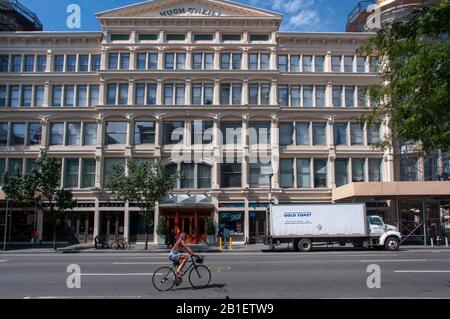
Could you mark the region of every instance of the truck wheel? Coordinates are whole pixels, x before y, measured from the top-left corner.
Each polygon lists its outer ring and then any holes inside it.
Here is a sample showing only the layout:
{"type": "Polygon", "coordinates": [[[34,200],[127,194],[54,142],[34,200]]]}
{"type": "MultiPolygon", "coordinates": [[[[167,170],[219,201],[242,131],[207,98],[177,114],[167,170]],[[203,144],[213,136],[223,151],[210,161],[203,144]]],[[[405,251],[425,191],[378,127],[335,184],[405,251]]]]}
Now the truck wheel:
{"type": "Polygon", "coordinates": [[[392,251],[397,251],[399,248],[400,244],[398,239],[394,237],[390,237],[386,239],[385,246],[385,250],[392,251]]]}
{"type": "Polygon", "coordinates": [[[310,252],[312,249],[312,241],[308,239],[303,239],[299,241],[297,245],[299,251],[304,252],[310,252]]]}

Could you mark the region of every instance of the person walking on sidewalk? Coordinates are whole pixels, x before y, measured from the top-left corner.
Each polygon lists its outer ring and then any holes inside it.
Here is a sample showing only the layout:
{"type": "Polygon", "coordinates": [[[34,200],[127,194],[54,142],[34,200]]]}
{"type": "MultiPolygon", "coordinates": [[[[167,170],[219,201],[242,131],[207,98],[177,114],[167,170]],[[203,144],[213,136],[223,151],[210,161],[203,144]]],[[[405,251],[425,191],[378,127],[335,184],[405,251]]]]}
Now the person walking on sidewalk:
{"type": "Polygon", "coordinates": [[[32,236],[31,234],[32,240],[32,246],[33,248],[37,247],[39,239],[39,234],[36,228],[34,228],[32,232],[32,236]]]}

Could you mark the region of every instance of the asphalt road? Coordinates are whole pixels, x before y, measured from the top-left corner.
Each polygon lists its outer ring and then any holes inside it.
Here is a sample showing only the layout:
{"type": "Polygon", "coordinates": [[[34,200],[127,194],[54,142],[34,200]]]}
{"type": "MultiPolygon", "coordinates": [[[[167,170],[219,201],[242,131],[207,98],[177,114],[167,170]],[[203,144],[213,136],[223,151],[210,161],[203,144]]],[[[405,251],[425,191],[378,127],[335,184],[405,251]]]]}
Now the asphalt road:
{"type": "Polygon", "coordinates": [[[212,283],[207,289],[193,290],[186,279],[182,285],[169,292],[160,293],[152,285],[152,274],[161,266],[169,264],[166,254],[119,253],[61,254],[0,254],[0,298],[25,298],[29,299],[74,298],[180,298],[230,298],[234,299],[251,298],[397,298],[450,298],[450,250],[446,249],[406,249],[396,252],[361,250],[339,250],[317,251],[310,253],[298,253],[285,251],[273,252],[246,252],[206,254],[206,263],[212,271],[212,283]],[[81,289],[69,289],[66,284],[69,274],[65,271],[70,264],[77,264],[81,269],[81,289]],[[372,273],[367,272],[368,265],[379,265],[381,272],[380,288],[368,288],[367,279],[372,273]]]}

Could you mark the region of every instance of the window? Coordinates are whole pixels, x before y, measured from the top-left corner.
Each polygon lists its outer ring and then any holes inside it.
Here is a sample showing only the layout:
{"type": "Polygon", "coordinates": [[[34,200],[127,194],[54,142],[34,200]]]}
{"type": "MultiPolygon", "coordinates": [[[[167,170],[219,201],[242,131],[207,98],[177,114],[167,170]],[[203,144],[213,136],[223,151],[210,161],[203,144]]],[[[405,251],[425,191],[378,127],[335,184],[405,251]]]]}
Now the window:
{"type": "Polygon", "coordinates": [[[357,123],[351,123],[351,145],[363,145],[364,143],[364,125],[357,123]]]}
{"type": "Polygon", "coordinates": [[[126,53],[121,53],[120,56],[120,70],[129,70],[130,62],[130,54],[126,53]]]}
{"type": "Polygon", "coordinates": [[[165,84],[164,87],[164,104],[167,105],[184,105],[185,103],[185,85],[183,84],[165,84]]]}
{"type": "Polygon", "coordinates": [[[345,86],[345,106],[348,107],[354,107],[355,105],[355,98],[354,100],[355,92],[355,86],[345,86]]]}
{"type": "Polygon", "coordinates": [[[238,163],[234,162],[236,163],[223,163],[220,165],[221,181],[221,187],[224,188],[241,188],[242,186],[242,163],[238,163]]]}
{"type": "Polygon", "coordinates": [[[89,88],[89,106],[94,106],[98,104],[99,104],[99,86],[97,85],[90,85],[89,88]]]}
{"type": "Polygon", "coordinates": [[[381,182],[382,180],[382,172],[381,168],[382,164],[382,160],[380,159],[370,159],[368,160],[369,170],[369,182],[381,182]]]}
{"type": "Polygon", "coordinates": [[[249,129],[249,141],[250,145],[271,144],[271,123],[269,122],[250,122],[249,129]]]}
{"type": "Polygon", "coordinates": [[[39,145],[41,144],[42,130],[42,125],[39,123],[30,123],[28,126],[28,144],[32,146],[33,145],[39,145]]]}
{"type": "Polygon", "coordinates": [[[337,187],[339,187],[348,184],[348,160],[346,159],[336,159],[335,164],[335,182],[337,187]]]}
{"type": "Polygon", "coordinates": [[[20,101],[20,86],[18,85],[13,85],[9,87],[9,106],[12,107],[19,107],[20,101]]]}
{"type": "Polygon", "coordinates": [[[315,61],[315,72],[324,72],[325,56],[316,56],[314,57],[315,61]]]}
{"type": "Polygon", "coordinates": [[[282,72],[288,72],[288,56],[286,55],[279,55],[278,58],[278,69],[282,72]]]}
{"type": "Polygon", "coordinates": [[[343,86],[333,86],[332,92],[333,106],[336,107],[341,107],[342,105],[342,98],[343,86]]]}
{"type": "Polygon", "coordinates": [[[364,182],[365,180],[365,159],[352,159],[352,182],[364,182]]]}
{"type": "Polygon", "coordinates": [[[27,107],[31,107],[32,105],[33,91],[33,87],[30,85],[23,85],[22,88],[22,106],[27,107]]]}
{"type": "Polygon", "coordinates": [[[328,184],[327,183],[327,160],[325,159],[315,159],[314,162],[314,186],[317,188],[326,188],[328,184]]]}
{"type": "Polygon", "coordinates": [[[297,187],[300,188],[311,188],[311,167],[310,169],[311,164],[311,160],[309,159],[297,159],[297,187]]]}
{"type": "Polygon", "coordinates": [[[67,188],[77,188],[78,186],[78,178],[79,160],[77,159],[67,159],[66,158],[65,163],[64,185],[67,188]]]}
{"type": "Polygon", "coordinates": [[[236,105],[241,104],[242,92],[242,85],[240,84],[234,83],[232,84],[221,84],[221,104],[226,105],[236,105]]]}
{"type": "Polygon", "coordinates": [[[108,84],[107,89],[107,104],[110,105],[124,105],[128,104],[128,91],[129,85],[125,83],[119,83],[121,84],[113,83],[112,84],[108,84]]]}
{"type": "Polygon", "coordinates": [[[191,163],[182,163],[181,166],[181,172],[182,176],[181,181],[181,189],[191,189],[195,188],[195,164],[191,163]]]}
{"type": "Polygon", "coordinates": [[[21,72],[22,70],[22,56],[20,55],[13,55],[12,57],[11,72],[21,72]]]}
{"type": "Polygon", "coordinates": [[[368,97],[367,92],[367,88],[363,86],[358,86],[358,106],[361,107],[367,107],[367,101],[368,97]]]}
{"type": "Polygon", "coordinates": [[[341,56],[332,56],[332,72],[341,72],[341,68],[342,58],[341,56]]]}
{"type": "Polygon", "coordinates": [[[63,106],[62,105],[62,85],[54,85],[52,91],[52,106],[59,107],[63,106]]]}
{"type": "Polygon", "coordinates": [[[84,123],[83,138],[83,145],[96,145],[97,143],[97,124],[95,123],[84,123]]]}
{"type": "Polygon", "coordinates": [[[366,58],[367,57],[359,56],[357,58],[357,72],[359,73],[363,73],[365,72],[365,68],[366,58]]]}
{"type": "Polygon", "coordinates": [[[223,42],[234,41],[241,41],[242,37],[241,34],[222,34],[222,40],[223,42]]]}
{"type": "Polygon", "coordinates": [[[315,99],[316,107],[325,107],[325,94],[326,90],[325,86],[316,86],[315,89],[315,99]]]}
{"type": "Polygon", "coordinates": [[[347,128],[348,124],[346,123],[335,123],[334,126],[334,144],[337,145],[347,145],[347,128]]]}
{"type": "Polygon", "coordinates": [[[290,58],[290,72],[300,72],[300,55],[291,55],[290,58]]]}
{"type": "Polygon", "coordinates": [[[134,137],[134,141],[135,145],[150,144],[154,144],[155,142],[155,122],[151,121],[147,122],[135,122],[134,137]]]}
{"type": "Polygon", "coordinates": [[[194,34],[194,41],[213,41],[214,37],[214,34],[194,34]]]}
{"type": "Polygon", "coordinates": [[[166,145],[175,144],[179,143],[183,141],[184,131],[184,122],[178,121],[173,121],[169,122],[163,122],[163,144],[166,145]]]}
{"type": "Polygon", "coordinates": [[[0,72],[8,72],[9,55],[0,55],[0,72]]]}
{"type": "Polygon", "coordinates": [[[141,41],[156,41],[158,38],[158,34],[154,33],[140,33],[138,36],[138,40],[141,41]]]}
{"type": "Polygon", "coordinates": [[[110,36],[110,40],[113,41],[129,41],[130,37],[130,35],[128,34],[111,34],[110,36]]]}
{"type": "Polygon", "coordinates": [[[202,164],[198,164],[197,167],[197,187],[201,189],[206,188],[211,188],[211,167],[207,165],[202,164]]]}
{"type": "Polygon", "coordinates": [[[301,87],[299,86],[290,86],[291,103],[290,104],[291,107],[300,107],[301,103],[301,87]]]}
{"type": "Polygon", "coordinates": [[[174,69],[180,70],[184,70],[186,67],[185,62],[186,64],[186,54],[184,53],[166,53],[165,56],[165,69],[172,70],[176,70],[174,69]]]}
{"type": "Polygon", "coordinates": [[[149,84],[142,83],[140,83],[135,85],[135,104],[138,105],[155,105],[156,103],[156,97],[157,85],[153,83],[147,83],[149,84]]]}
{"type": "Polygon", "coordinates": [[[44,72],[46,71],[47,57],[46,55],[38,55],[37,58],[37,65],[36,72],[44,72]]]}
{"type": "Polygon", "coordinates": [[[92,72],[96,72],[96,71],[100,70],[101,64],[101,56],[99,55],[91,55],[91,70],[92,72]]]}
{"type": "Polygon", "coordinates": [[[106,137],[105,142],[106,145],[113,145],[118,144],[123,145],[127,143],[126,141],[127,135],[127,123],[125,122],[107,122],[106,125],[105,133],[106,137]]]}
{"type": "Polygon", "coordinates": [[[303,56],[303,72],[312,72],[312,56],[303,56]]]}
{"type": "Polygon", "coordinates": [[[81,188],[88,188],[93,187],[95,186],[96,164],[96,160],[94,159],[82,159],[81,162],[81,188]]]}
{"type": "Polygon", "coordinates": [[[41,85],[37,85],[39,86],[35,86],[34,91],[34,106],[37,107],[42,107],[44,103],[44,95],[45,87],[41,85]]]}
{"type": "Polygon", "coordinates": [[[279,130],[279,140],[280,146],[285,146],[294,144],[293,143],[293,123],[280,123],[279,130]]]}
{"type": "Polygon", "coordinates": [[[54,58],[54,72],[63,72],[64,70],[64,55],[55,55],[54,58]]]}
{"type": "Polygon", "coordinates": [[[177,53],[176,58],[177,56],[177,70],[184,70],[186,67],[186,54],[184,53],[177,53]]]}
{"type": "Polygon", "coordinates": [[[81,128],[81,124],[79,123],[67,123],[66,146],[67,145],[80,145],[81,143],[81,138],[80,134],[81,128]]]}
{"type": "Polygon", "coordinates": [[[34,159],[27,159],[25,160],[26,170],[26,174],[30,174],[31,172],[37,168],[37,161],[34,159]]]}
{"type": "Polygon", "coordinates": [[[232,54],[232,69],[235,70],[239,70],[241,69],[242,55],[240,54],[232,54]]]}
{"type": "Polygon", "coordinates": [[[203,54],[201,53],[194,53],[193,56],[193,64],[192,69],[197,70],[201,70],[203,67],[203,54]]]}
{"type": "Polygon", "coordinates": [[[59,145],[63,145],[64,137],[64,123],[51,123],[50,128],[50,145],[52,146],[59,145]]]}
{"type": "Polygon", "coordinates": [[[270,103],[271,84],[260,84],[260,104],[263,105],[269,105],[270,103]]]}
{"type": "Polygon", "coordinates": [[[354,60],[354,56],[345,56],[344,59],[344,72],[351,73],[349,72],[354,72],[353,66],[354,60]]]}
{"type": "Polygon", "coordinates": [[[2,146],[6,146],[8,143],[8,123],[0,123],[0,145],[2,146]]]}
{"type": "Polygon", "coordinates": [[[418,179],[418,161],[417,159],[410,156],[406,158],[402,158],[400,164],[400,175],[401,181],[417,181],[418,179]]]}
{"type": "Polygon", "coordinates": [[[25,134],[26,132],[25,127],[26,127],[25,123],[12,123],[11,126],[11,135],[9,141],[11,146],[21,146],[25,145],[25,134]]]}
{"type": "Polygon", "coordinates": [[[146,68],[147,58],[147,54],[145,53],[138,53],[136,56],[136,68],[139,70],[145,70],[146,68]]]}
{"type": "Polygon", "coordinates": [[[113,70],[117,70],[119,65],[119,54],[117,53],[110,53],[108,56],[108,69],[113,70]]]}
{"type": "Polygon", "coordinates": [[[213,122],[211,121],[195,121],[191,122],[191,144],[193,145],[204,144],[208,144],[212,142],[212,136],[213,122]]]}
{"type": "Polygon", "coordinates": [[[125,161],[124,159],[116,158],[108,158],[104,159],[104,172],[103,179],[104,177],[103,184],[104,186],[109,177],[113,174],[115,165],[116,166],[120,166],[124,167],[125,165],[125,161]]]}
{"type": "Polygon", "coordinates": [[[270,176],[273,175],[273,170],[270,161],[263,159],[258,159],[257,163],[249,163],[249,170],[250,172],[249,177],[249,181],[250,187],[269,187],[270,183],[270,176]]]}
{"type": "Polygon", "coordinates": [[[256,53],[253,53],[249,54],[249,69],[252,70],[258,70],[259,66],[259,55],[256,53]]]}
{"type": "Polygon", "coordinates": [[[11,157],[8,161],[8,173],[12,175],[22,175],[23,171],[23,159],[11,159],[11,157]]]}
{"type": "Polygon", "coordinates": [[[310,145],[310,123],[306,122],[302,123],[296,123],[296,145],[310,145]]]}
{"type": "Polygon", "coordinates": [[[186,36],[184,35],[186,34],[167,34],[166,37],[166,41],[185,41],[186,36]]]}
{"type": "Polygon", "coordinates": [[[75,95],[74,90],[74,86],[72,85],[65,85],[64,88],[64,106],[73,107],[74,105],[74,99],[75,95]]]}
{"type": "Polygon", "coordinates": [[[25,55],[24,58],[24,67],[23,72],[32,72],[34,71],[34,67],[35,57],[34,55],[25,55]]]}
{"type": "Polygon", "coordinates": [[[87,85],[78,85],[77,87],[76,106],[82,107],[86,107],[87,105],[87,89],[88,89],[87,85]]]}
{"type": "Polygon", "coordinates": [[[313,123],[312,130],[313,128],[313,145],[326,145],[327,141],[326,140],[326,124],[324,123],[313,123]]]}
{"type": "Polygon", "coordinates": [[[371,73],[377,73],[379,70],[379,62],[378,57],[371,57],[370,60],[370,68],[369,68],[371,73]]]}
{"type": "Polygon", "coordinates": [[[136,84],[135,87],[135,104],[138,105],[144,105],[145,103],[145,84],[136,84]]]}
{"type": "Polygon", "coordinates": [[[307,85],[309,86],[303,86],[303,106],[306,107],[312,107],[313,105],[313,86],[307,85]]]}
{"type": "Polygon", "coordinates": [[[6,86],[2,85],[0,87],[0,107],[5,107],[6,105],[6,86]]]}
{"type": "Polygon", "coordinates": [[[280,187],[285,188],[292,188],[294,185],[294,178],[293,159],[280,159],[280,187]]]}
{"type": "Polygon", "coordinates": [[[269,37],[270,38],[268,34],[250,34],[250,42],[265,41],[269,41],[269,37]]]}
{"type": "Polygon", "coordinates": [[[279,86],[278,87],[278,104],[281,106],[289,106],[289,86],[285,85],[281,85],[279,86]]]}
{"type": "Polygon", "coordinates": [[[66,64],[65,71],[68,72],[75,72],[76,70],[77,56],[75,55],[67,55],[66,58],[66,64]]]}
{"type": "Polygon", "coordinates": [[[242,55],[237,53],[222,53],[221,56],[221,69],[224,70],[239,70],[241,69],[242,55]]]}
{"type": "Polygon", "coordinates": [[[221,127],[222,141],[223,145],[237,145],[242,143],[242,123],[238,122],[221,122],[221,127]]]}
{"type": "Polygon", "coordinates": [[[368,144],[371,145],[375,145],[381,142],[381,134],[380,129],[381,131],[381,126],[378,122],[378,124],[371,125],[368,129],[368,144]]]}

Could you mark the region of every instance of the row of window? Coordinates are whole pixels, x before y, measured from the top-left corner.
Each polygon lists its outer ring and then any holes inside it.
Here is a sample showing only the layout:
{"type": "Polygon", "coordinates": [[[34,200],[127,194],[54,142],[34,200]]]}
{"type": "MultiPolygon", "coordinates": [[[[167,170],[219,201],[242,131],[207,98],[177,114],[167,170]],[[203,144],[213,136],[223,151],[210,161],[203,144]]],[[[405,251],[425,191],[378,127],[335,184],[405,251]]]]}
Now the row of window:
{"type": "MultiPolygon", "coordinates": [[[[64,145],[68,146],[97,145],[97,124],[88,122],[50,122],[49,145],[64,145]]],[[[280,146],[297,145],[327,145],[326,123],[318,122],[284,122],[279,125],[280,146]]],[[[162,144],[167,145],[180,143],[187,134],[191,137],[191,145],[212,143],[213,131],[213,121],[190,121],[189,132],[185,132],[186,125],[185,121],[163,121],[162,126],[162,144]]],[[[358,123],[338,122],[333,125],[334,145],[374,145],[380,142],[381,136],[379,123],[368,127],[358,123]]],[[[12,122],[10,123],[0,123],[0,145],[19,146],[41,145],[42,127],[41,123],[25,122],[12,122]]],[[[105,145],[112,145],[117,144],[122,145],[127,144],[128,122],[110,121],[105,123],[105,145]]],[[[134,145],[155,144],[156,126],[155,121],[137,121],[133,123],[134,145]]],[[[250,145],[261,144],[271,144],[271,122],[257,122],[251,121],[248,126],[250,145]]],[[[221,122],[219,133],[221,137],[217,139],[224,145],[231,144],[242,144],[242,122],[221,122]]]]}
{"type": "MultiPolygon", "coordinates": [[[[192,40],[195,42],[210,42],[216,40],[216,35],[213,33],[192,33],[192,40]]],[[[245,38],[242,34],[238,33],[222,33],[220,36],[221,41],[225,43],[228,42],[240,42],[245,38]]],[[[158,33],[137,33],[137,39],[139,42],[158,41],[161,39],[158,33]]],[[[249,33],[247,40],[250,42],[268,42],[272,36],[268,34],[253,33],[249,33]]],[[[188,39],[186,33],[165,33],[165,41],[170,42],[185,41],[188,39]]],[[[115,42],[125,42],[130,41],[132,35],[125,33],[121,33],[119,34],[115,33],[109,35],[110,41],[115,42]]]]}
{"type": "MultiPolygon", "coordinates": [[[[101,69],[101,56],[94,54],[59,54],[53,56],[53,72],[95,72],[101,69]]],[[[325,63],[326,59],[325,55],[301,55],[287,54],[278,56],[278,69],[282,72],[326,72],[325,63]]],[[[45,72],[48,60],[46,55],[18,55],[0,55],[0,72],[45,72]]],[[[378,58],[372,57],[345,55],[345,56],[331,56],[331,72],[364,73],[378,71],[378,58]]],[[[164,61],[163,65],[165,70],[187,70],[187,56],[185,52],[166,52],[164,56],[164,61]]],[[[214,70],[214,52],[193,52],[192,61],[189,67],[194,70],[214,70]]],[[[158,70],[158,52],[137,52],[136,57],[136,70],[158,70]]],[[[270,70],[270,53],[264,52],[249,52],[247,61],[249,70],[270,70]]],[[[130,63],[131,55],[127,52],[108,53],[108,61],[107,66],[109,70],[130,70],[130,63]]],[[[220,70],[242,70],[243,53],[231,52],[233,53],[220,53],[220,70]]]]}

